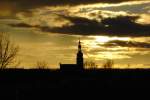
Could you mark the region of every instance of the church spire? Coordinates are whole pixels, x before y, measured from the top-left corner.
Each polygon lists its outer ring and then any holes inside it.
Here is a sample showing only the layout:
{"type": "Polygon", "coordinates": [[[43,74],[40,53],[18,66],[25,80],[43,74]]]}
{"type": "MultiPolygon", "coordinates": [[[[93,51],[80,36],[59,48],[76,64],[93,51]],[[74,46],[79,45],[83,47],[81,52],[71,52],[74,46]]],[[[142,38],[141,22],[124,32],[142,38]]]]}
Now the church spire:
{"type": "Polygon", "coordinates": [[[82,51],[81,46],[80,37],[79,39],[78,50],[79,51],[77,52],[82,51]]]}
{"type": "Polygon", "coordinates": [[[77,66],[81,68],[82,70],[83,68],[84,65],[83,64],[83,55],[81,46],[81,42],[79,38],[78,48],[77,59],[77,66]]]}

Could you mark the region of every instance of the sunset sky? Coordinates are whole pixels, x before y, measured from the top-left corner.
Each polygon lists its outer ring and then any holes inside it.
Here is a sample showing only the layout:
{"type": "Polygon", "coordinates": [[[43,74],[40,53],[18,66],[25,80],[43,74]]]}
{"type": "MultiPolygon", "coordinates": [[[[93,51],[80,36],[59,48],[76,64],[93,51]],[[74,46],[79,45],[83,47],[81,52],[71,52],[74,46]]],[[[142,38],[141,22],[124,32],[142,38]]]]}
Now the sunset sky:
{"type": "Polygon", "coordinates": [[[58,68],[60,63],[75,63],[77,50],[78,40],[80,38],[82,43],[82,47],[85,61],[94,61],[99,67],[104,63],[106,59],[113,59],[115,63],[115,68],[150,68],[150,0],[0,0],[0,32],[9,34],[11,38],[20,48],[18,59],[21,62],[20,67],[23,68],[34,68],[37,61],[43,61],[47,62],[50,68],[58,68]]]}

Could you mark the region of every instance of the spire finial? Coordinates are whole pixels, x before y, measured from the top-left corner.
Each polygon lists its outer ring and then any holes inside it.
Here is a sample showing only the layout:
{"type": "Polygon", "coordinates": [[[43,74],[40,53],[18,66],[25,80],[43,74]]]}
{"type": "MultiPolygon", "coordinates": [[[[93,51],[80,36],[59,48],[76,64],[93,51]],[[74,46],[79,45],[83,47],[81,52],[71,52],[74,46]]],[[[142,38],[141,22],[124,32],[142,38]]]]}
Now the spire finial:
{"type": "Polygon", "coordinates": [[[81,39],[79,37],[79,45],[81,45],[81,39]]]}

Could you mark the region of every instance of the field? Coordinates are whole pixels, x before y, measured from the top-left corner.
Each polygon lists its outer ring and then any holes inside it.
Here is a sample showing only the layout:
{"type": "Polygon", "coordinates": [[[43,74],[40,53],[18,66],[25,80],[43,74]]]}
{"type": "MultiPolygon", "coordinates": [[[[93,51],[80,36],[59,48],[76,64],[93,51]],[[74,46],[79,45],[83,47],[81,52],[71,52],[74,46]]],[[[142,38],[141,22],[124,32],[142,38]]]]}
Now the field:
{"type": "Polygon", "coordinates": [[[49,97],[49,92],[54,90],[57,89],[62,89],[60,90],[67,89],[113,89],[122,88],[120,89],[129,88],[150,88],[150,69],[104,69],[94,70],[74,71],[64,71],[56,70],[36,69],[32,69],[28,70],[22,69],[5,69],[0,71],[0,84],[1,92],[7,96],[5,97],[10,97],[12,96],[21,100],[20,98],[24,98],[29,94],[33,96],[33,95],[37,97],[43,93],[43,94],[47,93],[49,97]],[[43,92],[45,91],[50,91],[48,92],[43,92]]]}
{"type": "Polygon", "coordinates": [[[150,87],[149,82],[150,84],[150,69],[105,69],[94,70],[74,71],[64,71],[56,70],[36,69],[32,69],[28,70],[22,69],[5,69],[0,71],[0,86],[3,87],[26,88],[24,87],[29,88],[72,88],[76,87],[81,88],[120,88],[129,87],[133,88],[146,87],[150,87]]]}

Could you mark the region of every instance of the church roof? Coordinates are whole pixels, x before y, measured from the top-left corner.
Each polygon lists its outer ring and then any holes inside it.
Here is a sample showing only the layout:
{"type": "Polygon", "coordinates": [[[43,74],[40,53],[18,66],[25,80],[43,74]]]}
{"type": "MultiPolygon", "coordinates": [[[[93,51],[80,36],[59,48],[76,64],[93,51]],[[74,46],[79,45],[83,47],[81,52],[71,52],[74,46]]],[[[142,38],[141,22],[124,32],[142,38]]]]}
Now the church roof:
{"type": "Polygon", "coordinates": [[[60,64],[60,66],[65,67],[73,67],[78,65],[76,64],[60,64]]]}

